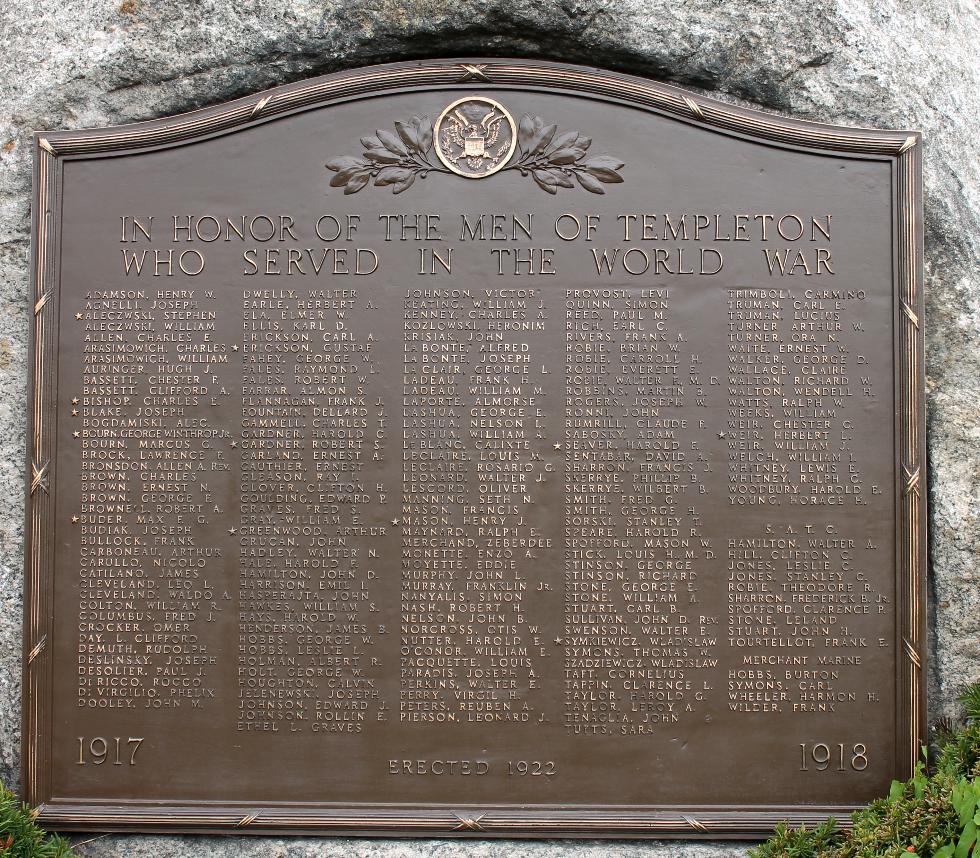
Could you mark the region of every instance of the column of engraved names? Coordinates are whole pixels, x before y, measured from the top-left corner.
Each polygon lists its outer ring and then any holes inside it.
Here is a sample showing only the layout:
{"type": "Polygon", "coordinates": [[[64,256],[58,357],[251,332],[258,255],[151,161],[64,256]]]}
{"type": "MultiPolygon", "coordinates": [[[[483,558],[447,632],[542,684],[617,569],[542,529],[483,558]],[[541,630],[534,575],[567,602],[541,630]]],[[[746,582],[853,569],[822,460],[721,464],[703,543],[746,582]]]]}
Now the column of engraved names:
{"type": "Polygon", "coordinates": [[[783,671],[782,677],[791,687],[793,712],[847,713],[878,699],[870,689],[864,662],[868,648],[882,645],[874,636],[871,617],[886,613],[886,598],[865,572],[878,550],[865,536],[863,528],[847,515],[847,509],[880,502],[878,487],[866,485],[862,466],[851,446],[855,430],[868,431],[861,426],[863,405],[876,403],[875,384],[861,353],[864,332],[862,306],[867,296],[863,290],[846,288],[794,290],[789,317],[783,324],[784,343],[778,347],[791,366],[792,392],[781,400],[782,422],[775,432],[782,430],[782,444],[794,480],[799,480],[800,494],[789,500],[810,512],[794,543],[778,556],[786,580],[779,585],[793,607],[791,621],[798,633],[813,635],[820,651],[806,663],[783,671]]]}
{"type": "Polygon", "coordinates": [[[363,543],[372,530],[361,520],[361,508],[372,500],[366,471],[368,422],[377,420],[369,391],[373,367],[373,334],[355,335],[348,319],[357,304],[354,291],[335,289],[245,290],[243,309],[241,512],[237,533],[240,572],[239,729],[248,731],[336,733],[359,733],[381,701],[374,675],[381,663],[373,654],[377,642],[369,624],[372,571],[366,567],[363,543]]]}
{"type": "MultiPolygon", "coordinates": [[[[728,412],[726,424],[719,433],[728,451],[728,504],[746,506],[781,505],[780,497],[796,488],[787,479],[788,470],[763,437],[763,428],[775,420],[774,402],[781,398],[788,368],[778,353],[778,323],[783,318],[778,290],[729,290],[727,297],[728,412]]],[[[811,647],[812,640],[804,636],[786,636],[786,600],[775,588],[775,564],[761,554],[780,544],[770,536],[729,536],[727,548],[728,637],[731,646],[748,651],[765,647],[785,649],[811,647]]],[[[780,712],[787,708],[789,696],[777,672],[767,667],[796,661],[807,656],[780,656],[764,654],[750,657],[746,667],[729,670],[727,686],[729,710],[739,712],[780,712]]]]}
{"type": "Polygon", "coordinates": [[[709,396],[700,353],[691,345],[684,321],[675,314],[675,290],[667,287],[615,291],[611,300],[611,328],[619,360],[615,380],[625,436],[615,443],[629,458],[629,481],[617,521],[616,561],[623,561],[628,574],[620,589],[637,643],[632,649],[636,664],[625,688],[631,716],[637,723],[629,732],[654,733],[656,724],[676,723],[710,707],[717,681],[719,616],[703,585],[714,578],[716,560],[713,539],[705,534],[702,510],[711,493],[708,483],[713,475],[703,440],[709,396]]]}
{"type": "Polygon", "coordinates": [[[513,332],[523,330],[528,313],[527,298],[503,298],[498,290],[409,290],[405,297],[402,549],[402,606],[401,721],[483,722],[532,720],[528,694],[537,687],[529,646],[539,643],[525,613],[526,578],[523,572],[532,540],[544,541],[522,513],[531,500],[530,452],[535,423],[529,346],[514,341],[513,332]]]}
{"type": "Polygon", "coordinates": [[[464,443],[464,387],[471,346],[463,341],[461,315],[462,301],[470,296],[466,290],[408,290],[403,301],[404,312],[401,518],[391,522],[401,533],[401,597],[399,721],[406,722],[459,722],[456,697],[465,687],[467,674],[477,666],[477,660],[459,644],[469,626],[457,611],[458,590],[474,539],[455,523],[456,513],[467,501],[466,474],[472,458],[464,443]]]}
{"type": "Polygon", "coordinates": [[[861,664],[869,641],[861,626],[880,595],[858,570],[867,548],[861,544],[859,529],[849,534],[848,517],[839,514],[848,505],[865,505],[859,464],[848,445],[854,397],[849,373],[850,351],[844,329],[845,307],[826,290],[746,289],[728,291],[729,389],[727,433],[730,505],[760,509],[760,529],[728,542],[729,643],[742,650],[744,669],[729,672],[729,709],[742,712],[838,712],[859,701],[860,671],[848,670],[861,664]],[[793,524],[780,523],[778,513],[785,508],[797,508],[793,524]]]}
{"type": "Polygon", "coordinates": [[[669,325],[670,294],[667,289],[569,291],[566,301],[566,538],[566,728],[575,733],[653,734],[657,724],[677,722],[684,712],[696,712],[710,684],[698,675],[716,667],[714,617],[688,614],[698,607],[698,559],[712,556],[710,539],[702,539],[696,499],[706,491],[695,467],[708,467],[684,414],[686,400],[682,356],[695,374],[697,357],[687,353],[684,334],[669,325]]]}
{"type": "Polygon", "coordinates": [[[221,479],[221,447],[228,433],[211,425],[201,411],[211,402],[210,371],[227,359],[225,343],[215,342],[215,313],[206,297],[195,290],[90,290],[74,321],[83,334],[81,383],[70,395],[72,438],[81,445],[80,508],[70,519],[80,535],[79,642],[79,707],[177,709],[186,703],[198,708],[216,696],[210,676],[219,659],[209,649],[204,630],[219,611],[205,565],[223,550],[202,536],[213,513],[212,490],[221,479]]]}
{"type": "Polygon", "coordinates": [[[535,605],[530,604],[535,583],[532,570],[550,544],[535,524],[535,497],[542,477],[540,457],[533,450],[546,431],[541,363],[531,345],[544,332],[547,316],[541,290],[532,288],[483,288],[471,297],[472,307],[467,313],[473,326],[468,335],[473,359],[468,380],[468,437],[474,451],[477,503],[466,508],[466,523],[477,530],[476,560],[468,567],[461,604],[475,624],[467,639],[482,662],[468,686],[476,713],[470,719],[500,721],[528,721],[536,719],[537,662],[546,656],[535,605]]]}

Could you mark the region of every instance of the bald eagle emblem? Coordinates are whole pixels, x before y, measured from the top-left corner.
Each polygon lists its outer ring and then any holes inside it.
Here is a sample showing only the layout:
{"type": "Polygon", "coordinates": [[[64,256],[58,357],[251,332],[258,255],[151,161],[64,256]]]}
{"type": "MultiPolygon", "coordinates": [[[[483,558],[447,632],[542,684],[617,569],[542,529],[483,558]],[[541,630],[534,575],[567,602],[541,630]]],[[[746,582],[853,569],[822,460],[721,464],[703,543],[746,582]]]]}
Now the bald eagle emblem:
{"type": "Polygon", "coordinates": [[[516,142],[516,130],[513,120],[504,107],[492,99],[481,97],[469,97],[457,101],[449,105],[437,119],[435,131],[435,146],[438,157],[451,171],[469,178],[484,178],[503,168],[513,153],[516,142]]]}

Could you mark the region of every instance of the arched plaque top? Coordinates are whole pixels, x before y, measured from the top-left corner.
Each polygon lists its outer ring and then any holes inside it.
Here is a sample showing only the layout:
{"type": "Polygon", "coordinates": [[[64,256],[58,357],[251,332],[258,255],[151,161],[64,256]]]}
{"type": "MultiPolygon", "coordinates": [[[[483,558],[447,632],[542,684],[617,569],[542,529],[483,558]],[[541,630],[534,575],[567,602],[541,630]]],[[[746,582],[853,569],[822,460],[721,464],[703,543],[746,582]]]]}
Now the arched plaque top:
{"type": "Polygon", "coordinates": [[[122,150],[150,148],[191,141],[240,128],[300,110],[311,109],[350,99],[413,90],[459,87],[461,95],[479,91],[488,95],[509,88],[527,88],[597,97],[658,112],[706,128],[793,147],[841,152],[853,155],[899,156],[919,143],[920,132],[855,128],[806,121],[739,107],[652,80],[590,67],[532,60],[487,58],[432,60],[386,64],[333,73],[318,78],[277,87],[260,94],[166,118],[108,128],[38,133],[39,147],[54,156],[110,154],[122,150]]]}
{"type": "Polygon", "coordinates": [[[111,128],[44,132],[36,135],[30,307],[32,350],[26,477],[23,792],[49,828],[470,837],[756,838],[779,824],[842,818],[914,771],[924,733],[926,511],[920,134],[845,128],[748,110],[640,77],[555,62],[490,58],[421,60],[344,71],[172,117],[111,128]]]}

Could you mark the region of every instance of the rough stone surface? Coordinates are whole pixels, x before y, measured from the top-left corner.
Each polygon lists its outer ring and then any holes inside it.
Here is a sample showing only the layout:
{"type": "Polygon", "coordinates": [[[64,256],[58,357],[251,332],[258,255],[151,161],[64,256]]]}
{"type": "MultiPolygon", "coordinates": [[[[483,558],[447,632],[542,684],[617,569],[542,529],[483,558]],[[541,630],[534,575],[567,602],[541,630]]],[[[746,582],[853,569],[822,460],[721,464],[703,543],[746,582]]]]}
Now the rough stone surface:
{"type": "MultiPolygon", "coordinates": [[[[101,126],[171,114],[336,69],[393,59],[440,55],[532,56],[601,65],[686,85],[714,96],[798,117],[853,125],[920,128],[925,134],[927,352],[930,477],[930,715],[954,712],[957,688],[980,677],[980,287],[976,265],[980,255],[980,65],[976,63],[980,10],[972,0],[813,0],[804,6],[793,0],[468,0],[194,0],[63,0],[27,7],[11,2],[0,4],[0,373],[0,432],[4,489],[0,494],[0,780],[16,784],[18,772],[23,509],[22,468],[25,431],[28,258],[31,130],[101,126]]],[[[82,855],[429,856],[700,856],[742,856],[738,846],[623,844],[199,838],[129,838],[112,836],[79,847],[82,855]]]]}
{"type": "Polygon", "coordinates": [[[666,858],[743,858],[746,849],[735,844],[662,843],[583,841],[514,841],[379,840],[338,838],[276,838],[108,836],[93,841],[88,836],[74,838],[80,845],[74,850],[82,858],[116,858],[183,858],[205,856],[209,858],[353,858],[557,858],[650,858],[657,855],[666,858]]]}

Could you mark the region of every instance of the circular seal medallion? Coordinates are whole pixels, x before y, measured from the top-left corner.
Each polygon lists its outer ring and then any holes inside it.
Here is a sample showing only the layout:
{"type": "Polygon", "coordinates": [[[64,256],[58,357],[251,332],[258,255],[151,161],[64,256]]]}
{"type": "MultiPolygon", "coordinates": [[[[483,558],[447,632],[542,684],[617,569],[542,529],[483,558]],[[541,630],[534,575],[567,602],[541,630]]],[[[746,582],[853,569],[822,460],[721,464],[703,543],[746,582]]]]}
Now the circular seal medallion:
{"type": "Polygon", "coordinates": [[[434,129],[434,142],[437,155],[444,165],[454,173],[469,178],[482,178],[500,171],[512,157],[517,141],[516,126],[509,112],[496,100],[479,96],[468,96],[455,101],[446,107],[437,119],[434,129]]]}

